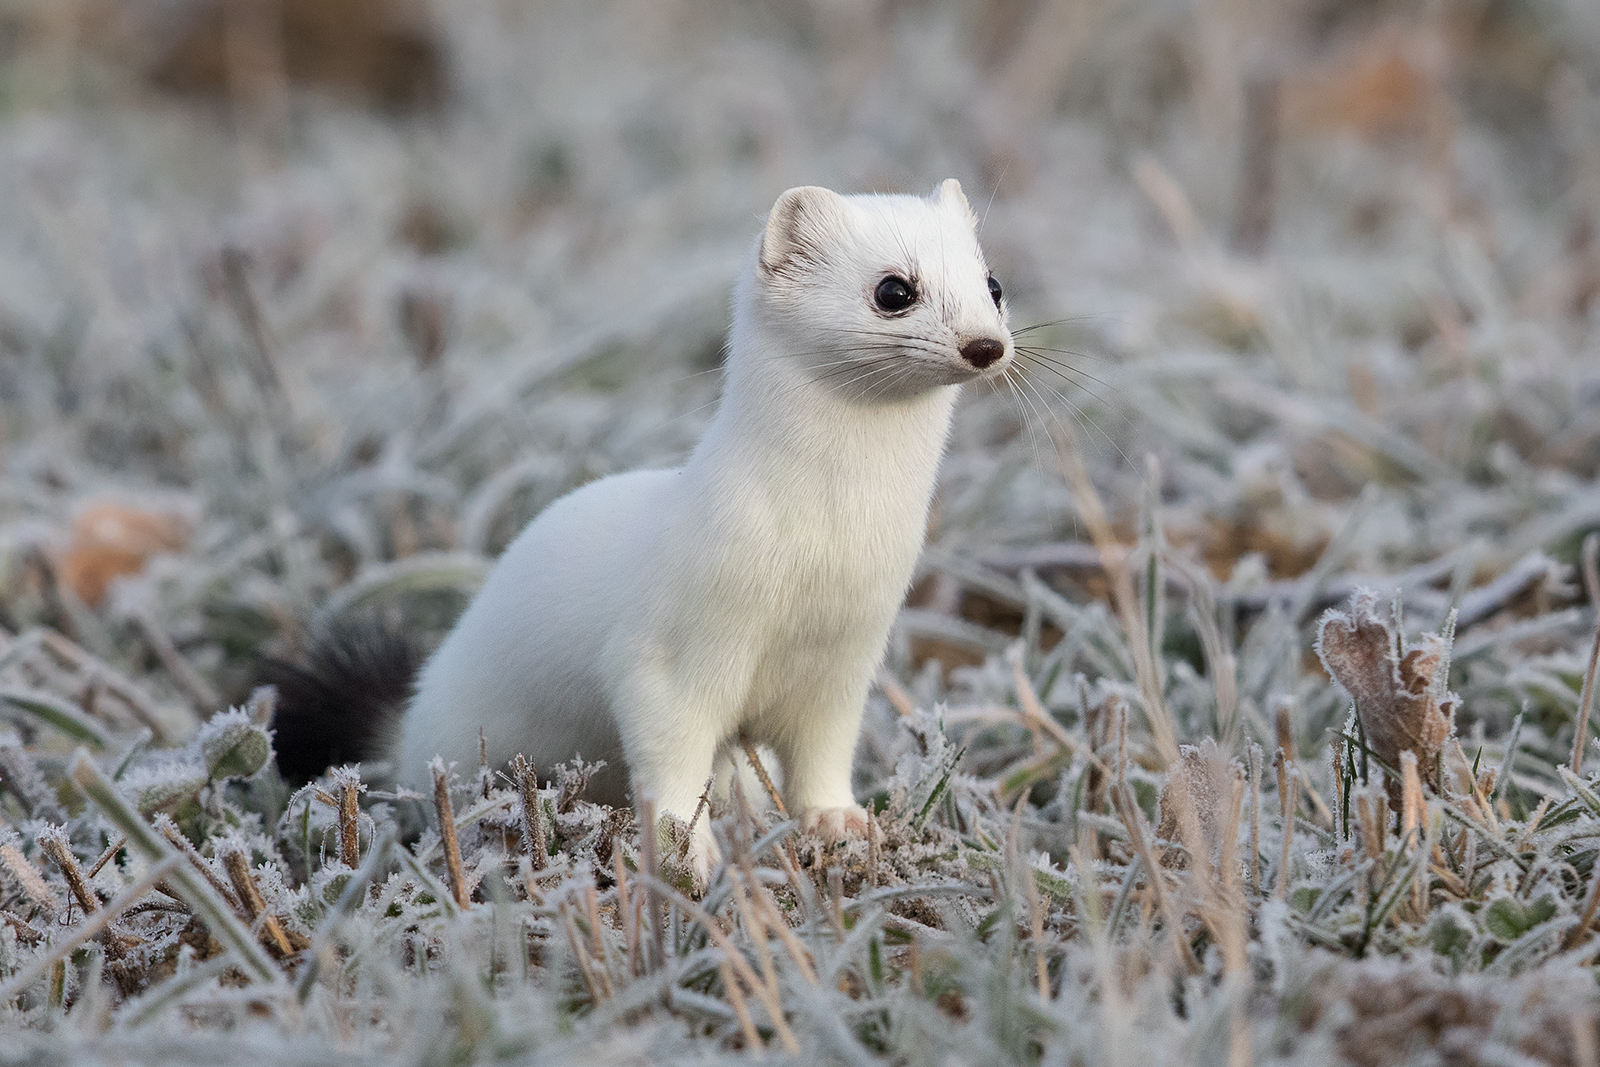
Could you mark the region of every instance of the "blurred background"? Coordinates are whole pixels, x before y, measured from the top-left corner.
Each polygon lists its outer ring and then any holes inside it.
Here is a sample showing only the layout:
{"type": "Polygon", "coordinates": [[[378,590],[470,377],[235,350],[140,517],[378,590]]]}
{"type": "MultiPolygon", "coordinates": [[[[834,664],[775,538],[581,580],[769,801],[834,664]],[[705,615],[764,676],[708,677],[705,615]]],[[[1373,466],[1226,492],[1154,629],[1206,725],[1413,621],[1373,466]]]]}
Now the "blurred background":
{"type": "MultiPolygon", "coordinates": [[[[1588,600],[1574,568],[1584,534],[1600,525],[1600,239],[1600,6],[1589,0],[803,0],[574,0],[2,0],[0,30],[0,623],[12,635],[48,625],[146,685],[171,732],[249,689],[260,654],[291,655],[328,613],[404,601],[421,626],[443,627],[492,556],[551,498],[604,472],[680,460],[712,413],[730,284],[775,195],[798,183],[849,191],[923,192],[954,175],[980,215],[990,264],[1043,351],[1016,386],[968,396],[958,418],[922,573],[890,664],[931,700],[1025,625],[1014,582],[1027,565],[1075,603],[1106,592],[1051,441],[1070,437],[1123,540],[1153,537],[1210,583],[1229,643],[1249,643],[1249,620],[1291,591],[1303,625],[1336,575],[1392,577],[1428,624],[1474,589],[1510,583],[1475,622],[1495,628],[1588,600]]],[[[1305,685],[1297,653],[1241,683],[1246,702],[1305,685]]],[[[1501,668],[1471,706],[1490,719],[1527,695],[1501,668]]],[[[1575,615],[1544,635],[1557,652],[1583,627],[1575,615]]]]}

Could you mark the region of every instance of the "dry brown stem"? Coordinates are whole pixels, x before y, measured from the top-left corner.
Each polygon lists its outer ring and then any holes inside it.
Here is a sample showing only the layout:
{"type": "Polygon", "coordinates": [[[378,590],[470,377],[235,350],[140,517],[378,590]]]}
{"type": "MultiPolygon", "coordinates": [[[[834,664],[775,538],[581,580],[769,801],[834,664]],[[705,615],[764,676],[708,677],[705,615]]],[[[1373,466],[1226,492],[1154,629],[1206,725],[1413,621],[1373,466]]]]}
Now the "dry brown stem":
{"type": "Polygon", "coordinates": [[[1569,931],[1564,940],[1563,949],[1571,949],[1582,943],[1588,932],[1597,912],[1600,911],[1600,864],[1596,864],[1587,891],[1578,923],[1569,931]]]}
{"type": "Polygon", "coordinates": [[[910,695],[886,669],[880,669],[876,678],[879,689],[901,717],[910,717],[915,711],[915,703],[910,695]]]}
{"type": "Polygon", "coordinates": [[[754,745],[742,732],[739,737],[740,743],[753,770],[778,812],[787,819],[788,813],[780,795],[764,766],[754,745]]]}
{"type": "Polygon", "coordinates": [[[223,699],[215,688],[179,651],[164,629],[147,612],[140,610],[132,613],[131,617],[146,643],[168,672],[189,697],[196,711],[206,716],[223,705],[223,699]]]}
{"type": "Polygon", "coordinates": [[[435,807],[439,826],[450,890],[457,905],[463,909],[469,908],[470,900],[465,883],[459,843],[456,832],[446,773],[442,761],[435,759],[432,768],[435,807]]]}
{"type": "Polygon", "coordinates": [[[242,906],[231,888],[219,877],[214,868],[194,847],[168,815],[158,814],[153,821],[154,828],[176,849],[180,852],[236,914],[243,914],[242,906]]]}
{"type": "Polygon", "coordinates": [[[358,798],[361,787],[359,776],[353,768],[337,778],[339,809],[339,846],[341,863],[353,870],[359,866],[359,850],[358,821],[359,817],[358,798]]]}
{"type": "MultiPolygon", "coordinates": [[[[1408,750],[1401,753],[1402,781],[1402,849],[1407,850],[1426,847],[1422,841],[1420,831],[1422,817],[1426,809],[1415,754],[1408,750]]],[[[1426,872],[1413,879],[1411,889],[1411,903],[1417,917],[1425,916],[1427,912],[1426,872]]]]}
{"type": "Polygon", "coordinates": [[[0,862],[16,881],[30,901],[48,917],[52,917],[61,910],[61,902],[42,875],[14,845],[0,845],[0,862]]]}
{"type": "Polygon", "coordinates": [[[1292,775],[1289,779],[1288,792],[1284,806],[1286,814],[1282,821],[1282,845],[1278,869],[1276,875],[1274,890],[1275,896],[1280,899],[1285,899],[1287,895],[1292,849],[1294,812],[1297,806],[1297,794],[1300,778],[1292,775]]]}
{"type": "Polygon", "coordinates": [[[730,1003],[739,1021],[746,1045],[756,1059],[764,1058],[765,1047],[750,1015],[743,993],[726,957],[719,961],[719,973],[730,1003]]]}
{"type": "Polygon", "coordinates": [[[118,836],[97,858],[86,873],[86,877],[92,879],[120,850],[126,846],[126,840],[125,836],[118,836]]]}
{"type": "Polygon", "coordinates": [[[568,903],[562,901],[559,911],[571,949],[592,1002],[597,1005],[609,998],[610,992],[609,985],[592,961],[577,928],[572,915],[572,910],[568,903]]]}
{"type": "Polygon", "coordinates": [[[639,927],[637,910],[629,890],[627,869],[621,848],[612,852],[613,874],[616,880],[616,911],[623,934],[629,974],[635,978],[640,974],[639,927]]]}
{"type": "Polygon", "coordinates": [[[40,848],[55,864],[61,872],[73,895],[85,912],[92,913],[99,909],[101,904],[67,845],[64,829],[51,826],[38,834],[36,840],[40,848]]]}
{"type": "Polygon", "coordinates": [[[549,857],[542,815],[539,808],[537,772],[533,765],[520,753],[512,760],[511,769],[519,793],[523,848],[531,858],[534,870],[542,869],[549,857]]]}
{"type": "Polygon", "coordinates": [[[1130,794],[1130,790],[1126,783],[1119,783],[1110,793],[1114,808],[1130,834],[1135,850],[1144,866],[1156,905],[1169,929],[1181,959],[1190,973],[1196,973],[1199,966],[1184,931],[1180,916],[1163,882],[1165,870],[1157,861],[1153,853],[1142,814],[1130,794]]]}
{"type": "Polygon", "coordinates": [[[241,902],[244,915],[251,923],[260,923],[262,940],[281,960],[293,954],[294,948],[277,917],[267,910],[267,905],[254,879],[244,849],[228,848],[222,851],[221,858],[241,902]]]}
{"type": "MultiPolygon", "coordinates": [[[[721,951],[724,962],[730,964],[749,989],[757,995],[767,1010],[775,1031],[786,1050],[792,1054],[799,1053],[799,1043],[783,1014],[776,987],[770,988],[762,981],[716,920],[697,905],[652,876],[648,882],[665,898],[669,900],[692,920],[702,926],[715,946],[721,951]]],[[[730,877],[734,869],[730,866],[730,877]]]]}

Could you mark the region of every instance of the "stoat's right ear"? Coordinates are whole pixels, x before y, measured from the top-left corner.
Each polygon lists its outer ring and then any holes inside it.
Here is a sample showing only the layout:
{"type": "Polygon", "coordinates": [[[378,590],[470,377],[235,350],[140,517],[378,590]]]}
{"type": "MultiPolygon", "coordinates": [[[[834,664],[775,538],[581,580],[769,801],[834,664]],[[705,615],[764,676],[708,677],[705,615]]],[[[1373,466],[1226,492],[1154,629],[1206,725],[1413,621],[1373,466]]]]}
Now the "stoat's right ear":
{"type": "Polygon", "coordinates": [[[820,261],[829,235],[835,233],[842,225],[845,206],[840,194],[821,187],[805,186],[791,189],[781,194],[769,214],[759,253],[759,262],[764,273],[770,276],[788,274],[807,261],[820,261]]]}

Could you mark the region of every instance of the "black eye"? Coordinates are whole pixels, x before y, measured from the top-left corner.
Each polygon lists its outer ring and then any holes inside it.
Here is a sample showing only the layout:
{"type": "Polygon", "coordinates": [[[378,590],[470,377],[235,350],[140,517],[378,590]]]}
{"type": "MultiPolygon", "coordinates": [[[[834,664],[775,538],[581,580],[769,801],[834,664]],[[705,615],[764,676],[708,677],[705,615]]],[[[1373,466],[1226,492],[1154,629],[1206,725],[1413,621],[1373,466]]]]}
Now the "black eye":
{"type": "Polygon", "coordinates": [[[997,308],[998,308],[1001,302],[1003,294],[1002,288],[999,282],[991,275],[987,280],[988,290],[997,308]]]}
{"type": "Polygon", "coordinates": [[[909,307],[916,301],[917,293],[911,282],[898,276],[891,275],[879,282],[874,293],[875,302],[880,309],[889,312],[899,312],[909,307]]]}

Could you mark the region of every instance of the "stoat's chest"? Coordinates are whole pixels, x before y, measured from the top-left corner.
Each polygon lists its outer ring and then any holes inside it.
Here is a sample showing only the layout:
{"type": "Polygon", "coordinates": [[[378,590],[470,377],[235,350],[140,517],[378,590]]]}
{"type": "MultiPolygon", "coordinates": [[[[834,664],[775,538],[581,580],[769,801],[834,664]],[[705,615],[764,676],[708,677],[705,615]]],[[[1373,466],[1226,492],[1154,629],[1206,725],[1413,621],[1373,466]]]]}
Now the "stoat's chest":
{"type": "Polygon", "coordinates": [[[816,456],[810,464],[793,464],[784,476],[755,464],[739,468],[739,479],[717,478],[699,482],[690,473],[681,511],[674,515],[647,625],[652,643],[668,662],[722,664],[732,677],[771,678],[771,685],[784,688],[770,672],[788,675],[805,663],[847,662],[876,657],[903,598],[921,548],[932,475],[890,487],[872,486],[839,467],[818,478],[816,456]]]}
{"type": "Polygon", "coordinates": [[[844,626],[847,619],[864,614],[874,617],[898,606],[921,548],[926,521],[927,493],[873,492],[847,491],[837,480],[822,487],[791,483],[785,488],[765,487],[720,510],[719,520],[702,527],[706,560],[719,582],[750,584],[749,593],[803,626],[831,618],[844,626]]]}

